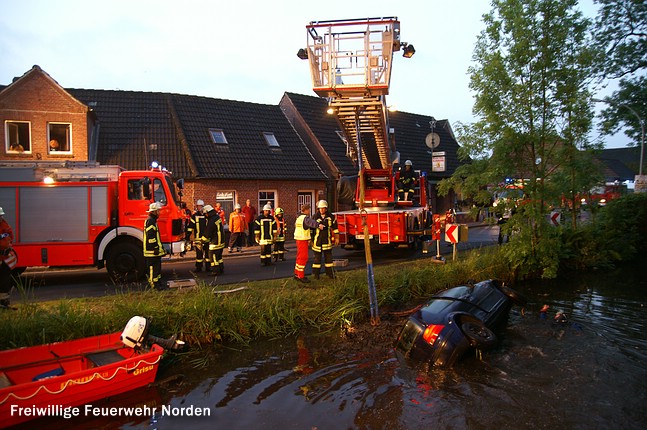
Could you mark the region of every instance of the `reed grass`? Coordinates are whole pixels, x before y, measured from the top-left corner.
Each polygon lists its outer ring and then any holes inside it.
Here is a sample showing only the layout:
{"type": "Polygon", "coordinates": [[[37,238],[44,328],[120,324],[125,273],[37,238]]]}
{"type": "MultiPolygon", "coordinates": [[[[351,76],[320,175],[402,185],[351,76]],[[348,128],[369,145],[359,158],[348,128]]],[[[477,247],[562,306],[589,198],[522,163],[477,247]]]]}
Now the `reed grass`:
{"type": "MultiPolygon", "coordinates": [[[[161,337],[176,333],[193,347],[204,347],[216,343],[247,343],[254,339],[264,337],[273,338],[287,336],[305,330],[326,332],[369,320],[369,308],[366,269],[338,272],[336,280],[324,279],[312,282],[308,288],[301,287],[291,279],[248,282],[233,286],[229,285],[215,288],[229,289],[243,285],[248,288],[238,292],[226,294],[216,294],[212,286],[200,284],[195,288],[185,290],[153,291],[134,291],[94,298],[65,299],[47,302],[35,302],[29,299],[29,286],[20,286],[24,291],[23,300],[16,305],[16,311],[0,311],[0,349],[14,348],[120,331],[132,316],[139,315],[151,319],[151,333],[161,337]]],[[[472,280],[495,278],[506,280],[510,272],[499,256],[496,246],[464,252],[458,261],[445,264],[434,264],[425,259],[375,267],[375,277],[380,311],[399,310],[423,302],[435,291],[472,280]]]]}

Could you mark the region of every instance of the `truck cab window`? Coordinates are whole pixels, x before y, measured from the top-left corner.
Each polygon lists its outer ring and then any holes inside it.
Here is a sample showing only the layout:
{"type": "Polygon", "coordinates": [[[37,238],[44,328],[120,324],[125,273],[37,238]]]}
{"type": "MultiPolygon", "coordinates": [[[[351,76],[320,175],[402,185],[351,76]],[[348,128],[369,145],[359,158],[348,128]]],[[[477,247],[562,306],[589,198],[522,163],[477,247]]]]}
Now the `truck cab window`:
{"type": "Polygon", "coordinates": [[[155,202],[159,202],[163,205],[167,205],[167,198],[165,194],[164,188],[162,183],[160,179],[155,179],[153,183],[154,191],[154,200],[155,202]]]}
{"type": "Polygon", "coordinates": [[[145,198],[143,191],[142,180],[132,179],[128,181],[128,200],[144,200],[145,198]]]}

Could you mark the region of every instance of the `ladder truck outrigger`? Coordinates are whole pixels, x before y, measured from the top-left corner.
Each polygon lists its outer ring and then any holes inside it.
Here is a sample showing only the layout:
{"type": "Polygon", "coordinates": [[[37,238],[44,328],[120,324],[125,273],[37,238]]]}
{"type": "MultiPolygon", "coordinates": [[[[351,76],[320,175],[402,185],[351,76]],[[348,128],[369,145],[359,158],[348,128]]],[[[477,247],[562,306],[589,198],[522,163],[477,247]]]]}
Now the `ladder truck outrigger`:
{"type": "Polygon", "coordinates": [[[117,282],[140,280],[145,274],[145,261],[143,255],[143,228],[150,202],[159,201],[162,205],[158,222],[162,243],[169,255],[184,253],[184,215],[180,208],[183,184],[182,178],[173,183],[170,172],[153,161],[150,170],[127,171],[118,166],[86,162],[72,162],[37,161],[33,162],[0,162],[0,204],[14,230],[14,249],[18,256],[17,274],[29,267],[78,267],[85,266],[106,267],[109,275],[117,282]]]}
{"type": "Polygon", "coordinates": [[[400,41],[400,21],[395,17],[326,21],[314,21],[307,25],[307,48],[299,50],[298,57],[309,61],[314,93],[327,99],[329,106],[328,112],[336,114],[346,139],[348,156],[358,165],[359,175],[356,189],[354,210],[336,212],[341,244],[348,249],[376,244],[415,247],[420,237],[429,233],[430,219],[425,173],[419,173],[413,199],[405,201],[398,200],[397,185],[400,172],[394,172],[393,164],[399,163],[399,156],[388,122],[388,111],[385,98],[389,91],[391,69],[394,53],[402,49],[404,57],[410,58],[415,51],[412,45],[400,41]]]}

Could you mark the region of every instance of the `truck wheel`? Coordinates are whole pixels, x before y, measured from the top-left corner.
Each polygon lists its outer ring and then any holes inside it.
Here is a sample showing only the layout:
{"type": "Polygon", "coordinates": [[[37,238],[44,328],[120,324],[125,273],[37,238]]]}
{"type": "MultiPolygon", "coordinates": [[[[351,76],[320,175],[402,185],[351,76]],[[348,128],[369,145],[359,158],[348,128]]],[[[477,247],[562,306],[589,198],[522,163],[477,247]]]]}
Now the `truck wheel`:
{"type": "Polygon", "coordinates": [[[471,347],[481,350],[486,350],[491,348],[496,344],[497,340],[496,335],[480,321],[471,319],[462,322],[461,326],[461,330],[469,341],[471,347]]]}
{"type": "Polygon", "coordinates": [[[145,259],[144,261],[142,246],[132,243],[119,243],[112,246],[107,253],[106,262],[107,271],[112,279],[118,283],[122,283],[133,282],[143,278],[145,271],[145,259]]]}

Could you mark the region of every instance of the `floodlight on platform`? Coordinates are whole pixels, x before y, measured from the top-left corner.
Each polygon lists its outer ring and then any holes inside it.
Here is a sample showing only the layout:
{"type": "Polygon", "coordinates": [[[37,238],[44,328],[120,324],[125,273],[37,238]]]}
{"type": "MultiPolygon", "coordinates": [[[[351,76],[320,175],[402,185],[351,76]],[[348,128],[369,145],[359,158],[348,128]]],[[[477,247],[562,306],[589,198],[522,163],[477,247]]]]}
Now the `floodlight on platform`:
{"type": "Polygon", "coordinates": [[[412,45],[405,42],[402,43],[403,51],[403,57],[407,58],[411,58],[415,53],[415,49],[413,45],[412,45]]]}
{"type": "Polygon", "coordinates": [[[302,48],[298,51],[297,55],[300,59],[304,60],[308,59],[308,53],[306,49],[302,48]]]}

